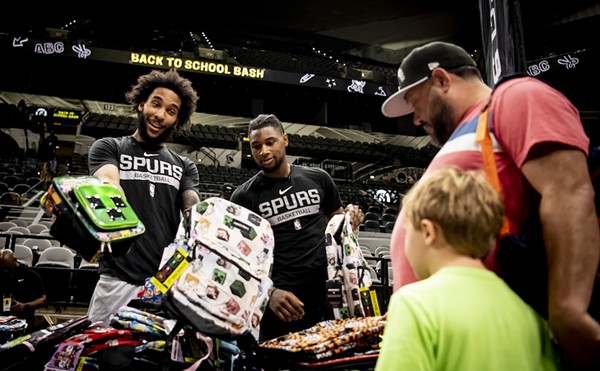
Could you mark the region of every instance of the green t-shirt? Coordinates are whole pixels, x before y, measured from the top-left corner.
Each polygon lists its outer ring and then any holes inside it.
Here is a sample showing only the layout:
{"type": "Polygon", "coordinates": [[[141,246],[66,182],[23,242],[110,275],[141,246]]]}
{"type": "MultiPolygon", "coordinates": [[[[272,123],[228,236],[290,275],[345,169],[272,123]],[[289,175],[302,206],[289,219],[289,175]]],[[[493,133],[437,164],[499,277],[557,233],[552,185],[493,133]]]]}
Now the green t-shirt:
{"type": "Polygon", "coordinates": [[[494,273],[488,270],[463,267],[448,267],[441,270],[427,279],[405,286],[393,294],[389,305],[381,350],[375,371],[394,370],[495,371],[558,370],[558,357],[554,350],[554,341],[547,322],[522,300],[494,273]]]}

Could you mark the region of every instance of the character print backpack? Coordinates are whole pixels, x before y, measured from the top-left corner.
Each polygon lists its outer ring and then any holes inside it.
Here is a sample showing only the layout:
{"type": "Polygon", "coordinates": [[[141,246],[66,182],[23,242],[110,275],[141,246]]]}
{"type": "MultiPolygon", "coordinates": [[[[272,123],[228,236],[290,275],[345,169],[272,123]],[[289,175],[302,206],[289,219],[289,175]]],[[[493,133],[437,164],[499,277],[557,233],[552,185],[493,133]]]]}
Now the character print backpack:
{"type": "Polygon", "coordinates": [[[110,252],[114,244],[122,242],[130,242],[145,232],[145,226],[138,218],[119,188],[113,185],[102,182],[99,178],[91,176],[66,176],[54,178],[48,190],[40,199],[40,205],[52,218],[53,222],[49,233],[62,243],[78,252],[86,261],[95,262],[101,252],[106,251],[110,252]]]}
{"type": "Polygon", "coordinates": [[[186,212],[182,221],[175,242],[170,246],[173,252],[150,281],[162,294],[162,305],[167,313],[172,313],[174,318],[185,320],[199,331],[207,335],[224,338],[255,333],[268,303],[268,291],[273,286],[270,276],[273,260],[274,235],[270,223],[258,215],[234,203],[219,197],[211,197],[200,202],[186,212]]]}
{"type": "Polygon", "coordinates": [[[327,295],[329,303],[333,309],[335,319],[380,315],[380,310],[376,293],[372,286],[372,279],[368,265],[359,246],[358,240],[352,229],[351,218],[349,213],[334,215],[330,220],[325,231],[328,279],[326,283],[327,287],[327,295]]]}

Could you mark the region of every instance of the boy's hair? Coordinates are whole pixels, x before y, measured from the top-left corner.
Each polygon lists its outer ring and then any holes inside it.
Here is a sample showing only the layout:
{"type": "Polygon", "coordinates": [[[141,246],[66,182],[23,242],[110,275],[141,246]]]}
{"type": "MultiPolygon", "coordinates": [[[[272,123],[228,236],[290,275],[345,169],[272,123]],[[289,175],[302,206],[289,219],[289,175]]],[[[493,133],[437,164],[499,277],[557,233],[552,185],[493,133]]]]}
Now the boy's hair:
{"type": "Polygon", "coordinates": [[[199,98],[190,80],[181,76],[177,71],[172,69],[167,71],[154,70],[144,75],[138,77],[136,84],[132,85],[131,90],[125,93],[125,97],[128,103],[130,103],[134,112],[138,112],[138,107],[140,103],[147,100],[154,89],[161,87],[171,90],[176,93],[181,100],[181,106],[178,115],[178,128],[186,131],[189,127],[192,114],[196,111],[197,103],[199,98]]]}
{"type": "Polygon", "coordinates": [[[271,127],[281,134],[285,134],[284,128],[279,120],[275,115],[271,114],[261,114],[256,117],[250,121],[248,129],[248,135],[255,130],[261,129],[265,127],[271,127]]]}
{"type": "Polygon", "coordinates": [[[428,219],[439,225],[444,234],[446,241],[458,251],[474,258],[483,258],[489,253],[502,226],[504,215],[504,204],[498,192],[489,184],[483,171],[477,170],[463,170],[457,167],[451,166],[434,171],[420,180],[411,188],[402,201],[404,213],[407,221],[411,223],[416,230],[420,229],[420,220],[428,219]]]}

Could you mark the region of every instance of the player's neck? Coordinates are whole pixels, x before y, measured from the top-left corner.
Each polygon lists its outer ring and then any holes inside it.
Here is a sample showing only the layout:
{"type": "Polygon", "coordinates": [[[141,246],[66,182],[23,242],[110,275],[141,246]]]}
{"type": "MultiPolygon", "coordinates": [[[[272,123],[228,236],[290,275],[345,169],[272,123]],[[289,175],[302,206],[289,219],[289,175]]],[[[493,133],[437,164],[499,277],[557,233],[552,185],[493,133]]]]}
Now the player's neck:
{"type": "Polygon", "coordinates": [[[263,171],[264,176],[271,178],[277,178],[279,179],[288,178],[291,172],[291,166],[288,162],[283,162],[276,171],[266,173],[268,172],[263,171]]]}

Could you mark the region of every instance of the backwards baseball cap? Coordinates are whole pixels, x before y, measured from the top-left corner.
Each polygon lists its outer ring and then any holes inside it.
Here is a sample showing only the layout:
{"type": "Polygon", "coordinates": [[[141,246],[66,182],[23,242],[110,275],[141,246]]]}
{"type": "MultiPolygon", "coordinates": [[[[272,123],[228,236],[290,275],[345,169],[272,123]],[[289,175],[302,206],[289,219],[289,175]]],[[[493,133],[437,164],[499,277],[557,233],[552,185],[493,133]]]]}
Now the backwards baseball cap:
{"type": "Polygon", "coordinates": [[[451,69],[464,66],[477,66],[473,58],[462,48],[456,45],[444,42],[432,42],[423,46],[413,49],[403,60],[398,70],[399,91],[389,97],[382,105],[382,113],[387,117],[399,117],[413,112],[414,108],[406,102],[404,98],[407,91],[412,88],[426,81],[431,75],[431,71],[439,67],[446,69],[451,69]]]}

